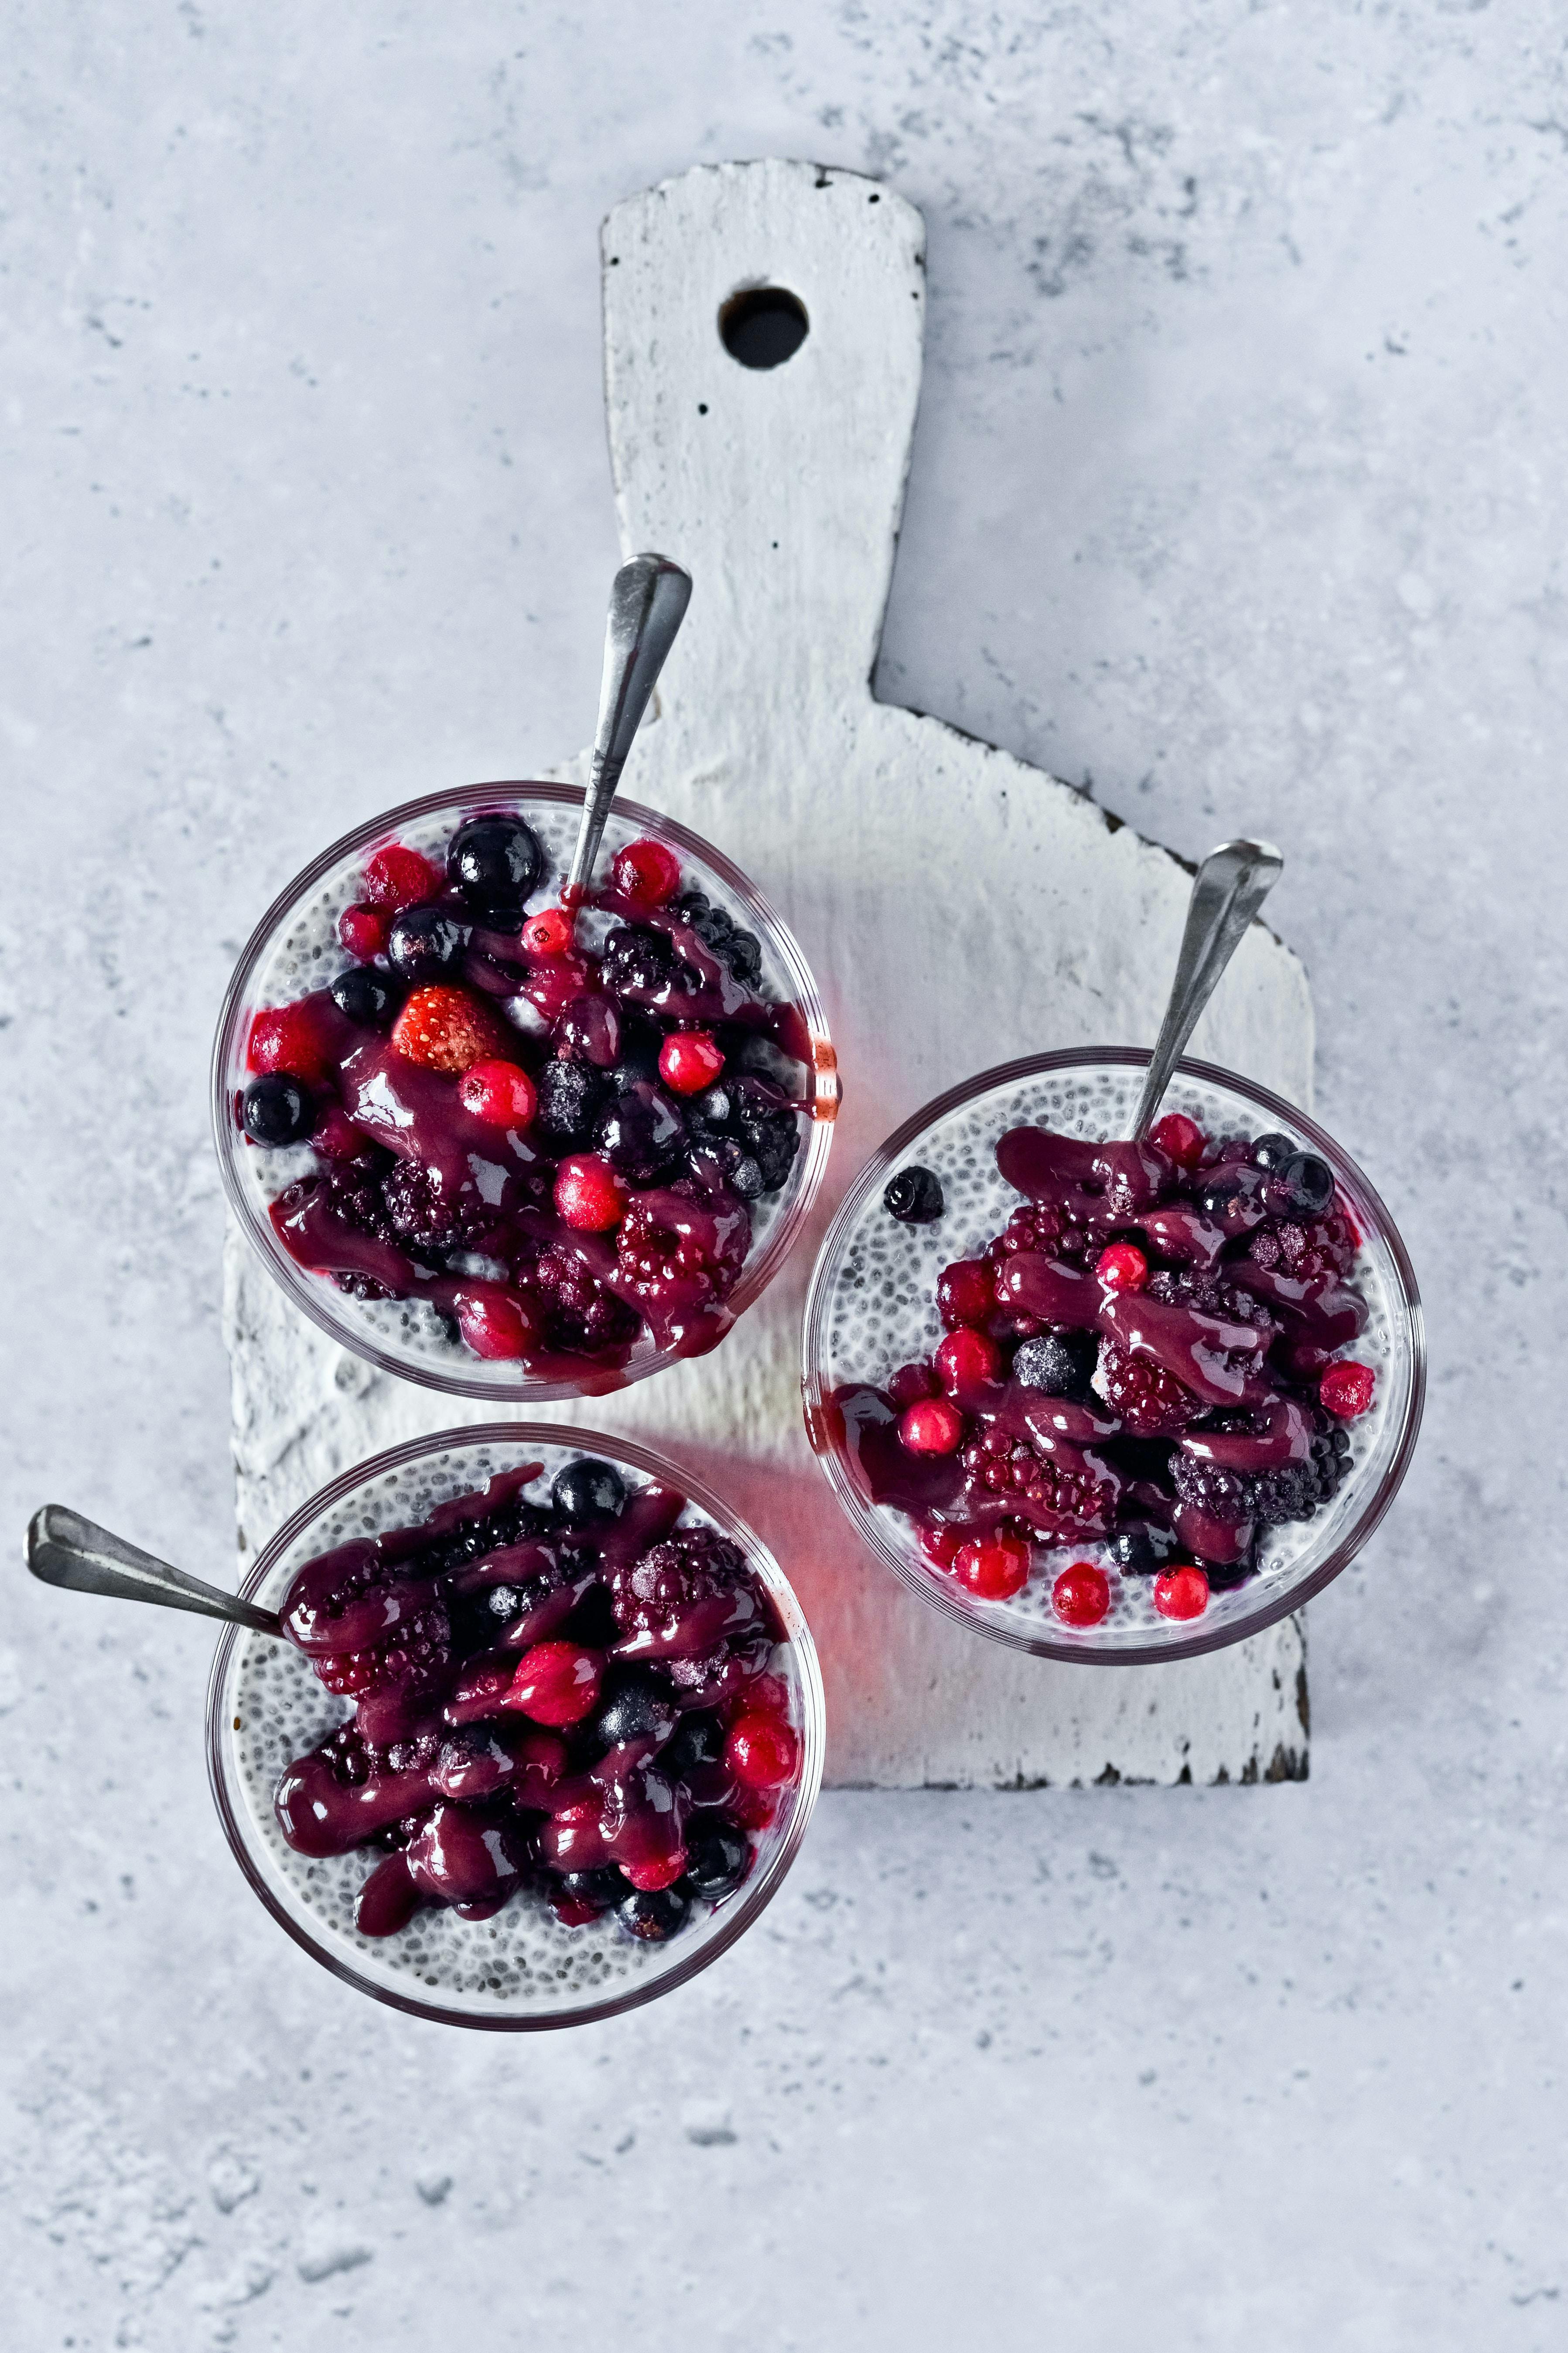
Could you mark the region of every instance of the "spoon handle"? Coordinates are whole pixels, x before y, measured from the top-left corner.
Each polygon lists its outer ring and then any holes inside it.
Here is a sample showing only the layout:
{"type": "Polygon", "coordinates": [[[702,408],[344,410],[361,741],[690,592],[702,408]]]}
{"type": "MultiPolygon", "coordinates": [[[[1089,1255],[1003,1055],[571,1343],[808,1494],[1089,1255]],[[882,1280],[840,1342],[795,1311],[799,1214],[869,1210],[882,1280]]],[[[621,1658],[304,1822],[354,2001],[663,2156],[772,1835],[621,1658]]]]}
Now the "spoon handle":
{"type": "Polygon", "coordinates": [[[27,1531],[26,1559],[30,1572],[46,1583],[73,1590],[156,1604],[230,1621],[280,1639],[284,1631],[277,1614],[184,1574],[68,1508],[47,1504],[34,1515],[27,1531]]]}
{"type": "Polygon", "coordinates": [[[681,567],[658,554],[643,553],[628,560],[616,574],[611,592],[598,723],[582,825],[563,896],[567,906],[573,905],[588,885],[608,814],[634,738],[656,682],[684,618],[691,590],[691,578],[681,567]]]}
{"type": "Polygon", "coordinates": [[[1254,917],[1283,870],[1281,854],[1268,844],[1237,839],[1218,846],[1205,859],[1196,872],[1170,999],[1151,1059],[1132,1128],[1133,1140],[1141,1139],[1152,1125],[1176,1064],[1196,1022],[1254,917]]]}

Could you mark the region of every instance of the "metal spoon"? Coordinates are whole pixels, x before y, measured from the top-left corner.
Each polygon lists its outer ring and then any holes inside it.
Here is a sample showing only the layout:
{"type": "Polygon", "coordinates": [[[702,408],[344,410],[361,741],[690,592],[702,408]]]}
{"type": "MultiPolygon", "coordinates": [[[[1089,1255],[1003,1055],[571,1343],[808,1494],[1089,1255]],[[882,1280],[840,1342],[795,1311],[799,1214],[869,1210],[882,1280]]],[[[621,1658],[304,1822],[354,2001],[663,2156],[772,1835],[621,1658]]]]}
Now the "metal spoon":
{"type": "Polygon", "coordinates": [[[156,1558],[66,1507],[47,1504],[34,1515],[27,1531],[26,1562],[32,1574],[46,1583],[73,1590],[142,1601],[223,1620],[283,1640],[283,1628],[277,1614],[197,1579],[156,1558]]]}
{"type": "Polygon", "coordinates": [[[1257,912],[1282,871],[1282,854],[1267,843],[1237,840],[1219,845],[1203,860],[1196,872],[1169,1002],[1151,1059],[1131,1132],[1135,1141],[1150,1129],[1184,1047],[1257,912]]]}
{"type": "Polygon", "coordinates": [[[693,584],[683,568],[656,553],[637,554],[619,568],[612,584],[597,731],[581,828],[562,902],[569,909],[576,905],[588,886],[607,817],[631,746],[657,681],[684,618],[693,584]]]}

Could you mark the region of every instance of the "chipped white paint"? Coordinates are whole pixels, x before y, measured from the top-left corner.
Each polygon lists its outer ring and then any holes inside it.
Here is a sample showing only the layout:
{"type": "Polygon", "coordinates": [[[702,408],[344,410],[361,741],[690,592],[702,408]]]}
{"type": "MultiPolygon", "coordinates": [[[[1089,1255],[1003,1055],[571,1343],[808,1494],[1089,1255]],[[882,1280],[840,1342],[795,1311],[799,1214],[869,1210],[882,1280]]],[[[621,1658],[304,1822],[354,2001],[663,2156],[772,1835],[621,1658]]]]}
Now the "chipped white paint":
{"type": "MultiPolygon", "coordinates": [[[[854,1169],[888,1131],[928,1097],[984,1064],[1046,1046],[1147,1041],[1156,1025],[1184,910],[1188,877],[1171,857],[1044,774],[930,719],[875,702],[868,685],[887,595],[919,387],[924,288],[921,217],[889,191],[855,175],[775,161],[701,168],[617,206],[604,229],[606,379],[612,459],[624,546],[658,548],[685,564],[697,583],[689,617],[626,786],[735,854],[797,931],[829,1007],[847,1088],[839,1134],[813,1230],[783,1276],[716,1355],[605,1401],[542,1412],[640,1434],[717,1483],[768,1537],[803,1596],[823,1651],[829,1697],[831,1781],[885,1785],[1250,1778],[1305,1770],[1304,1643],[1295,1620],[1212,1658],[1163,1669],[1080,1670],[1021,1657],[939,1620],[858,1548],[811,1461],[799,1419],[796,1354],[804,1287],[816,1242],[854,1169]],[[730,359],[716,332],[719,304],[740,286],[771,281],[798,294],[811,321],[807,341],[784,366],[752,373],[730,359]]],[[[247,1552],[331,1472],[396,1438],[485,1415],[372,1373],[298,1317],[230,1231],[226,1285],[243,1550],[247,1552]]],[[[1310,1103],[1312,1015],[1300,965],[1257,925],[1195,1035],[1193,1050],[1310,1103]]]]}

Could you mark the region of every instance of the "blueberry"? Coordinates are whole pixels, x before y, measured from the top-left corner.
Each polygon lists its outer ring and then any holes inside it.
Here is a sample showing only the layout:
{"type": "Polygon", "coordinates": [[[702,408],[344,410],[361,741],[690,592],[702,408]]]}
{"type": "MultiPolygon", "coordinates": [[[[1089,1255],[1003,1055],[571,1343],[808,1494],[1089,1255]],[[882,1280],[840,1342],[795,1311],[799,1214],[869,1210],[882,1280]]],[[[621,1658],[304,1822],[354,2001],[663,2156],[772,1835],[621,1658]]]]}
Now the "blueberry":
{"type": "Polygon", "coordinates": [[[658,1891],[635,1891],[619,1905],[616,1919],[622,1933],[633,1940],[654,1943],[669,1940],[685,1926],[689,1909],[689,1899],[675,1886],[658,1891]]]}
{"type": "Polygon", "coordinates": [[[661,1743],[668,1739],[677,1725],[678,1713],[670,1683],[664,1675],[648,1667],[632,1667],[614,1677],[608,1694],[592,1722],[592,1732],[603,1748],[609,1749],[634,1740],[649,1738],[661,1743]]]}
{"type": "Polygon", "coordinates": [[[669,1095],[643,1078],[630,1078],[603,1113],[596,1127],[597,1147],[617,1173],[637,1186],[647,1185],[668,1171],[686,1149],[686,1128],[683,1117],[669,1095]]]}
{"type": "Polygon", "coordinates": [[[388,939],[388,956],[395,971],[407,981],[422,984],[437,981],[455,968],[468,944],[469,927],[439,904],[405,908],[395,918],[388,939]]]}
{"type": "Polygon", "coordinates": [[[1088,1332],[1047,1335],[1026,1339],[1016,1351],[1012,1366],[1013,1377],[1028,1388],[1049,1395],[1076,1398],[1087,1393],[1099,1352],[1094,1335],[1088,1332]]]}
{"type": "Polygon", "coordinates": [[[385,976],[370,965],[351,966],[331,984],[330,993],[339,1010],[358,1026],[374,1029],[384,1028],[395,1006],[398,995],[385,976]]]}
{"type": "Polygon", "coordinates": [[[256,1143],[271,1148],[291,1145],[308,1136],[314,1121],[314,1106],[307,1088],[290,1073],[278,1071],[255,1079],[245,1091],[242,1112],[245,1133],[256,1143]]]}
{"type": "Polygon", "coordinates": [[[940,1178],[931,1171],[921,1166],[909,1166],[896,1174],[887,1184],[882,1196],[885,1211],[901,1224],[922,1225],[935,1221],[942,1216],[946,1202],[940,1178]]]}
{"type": "Polygon", "coordinates": [[[1276,1214],[1292,1222],[1310,1223],[1322,1216],[1331,1208],[1334,1196],[1334,1178],[1327,1163],[1312,1154],[1300,1153],[1289,1159],[1279,1172],[1270,1203],[1276,1214]]]}
{"type": "Polygon", "coordinates": [[[447,854],[447,877],[479,919],[498,925],[516,923],[543,869],[543,854],[538,839],[520,818],[489,814],[466,820],[453,837],[447,854]]]}
{"type": "Polygon", "coordinates": [[[754,934],[744,929],[734,929],[724,952],[733,978],[746,986],[753,984],[761,977],[762,957],[760,944],[754,934]]]}
{"type": "Polygon", "coordinates": [[[484,1606],[496,1619],[506,1621],[520,1614],[524,1605],[522,1594],[516,1588],[502,1584],[489,1588],[484,1596],[484,1606]]]}
{"type": "Polygon", "coordinates": [[[549,1145],[567,1149],[588,1145],[608,1092],[603,1076],[586,1064],[568,1060],[554,1060],[544,1064],[537,1082],[538,1106],[535,1122],[536,1133],[549,1145]]]}
{"type": "Polygon", "coordinates": [[[781,1189],[788,1178],[799,1148],[800,1134],[795,1113],[767,1082],[752,1077],[740,1077],[733,1082],[733,1131],[762,1171],[762,1191],[771,1193],[781,1189]]]}
{"type": "Polygon", "coordinates": [[[715,1904],[733,1893],[745,1877],[751,1860],[749,1842],[740,1827],[722,1815],[700,1819],[686,1836],[688,1863],[682,1884],[699,1898],[715,1904]]]}
{"type": "Polygon", "coordinates": [[[626,1500],[626,1486],[619,1472],[607,1461],[583,1456],[559,1472],[552,1484],[552,1497],[560,1514],[570,1523],[582,1526],[605,1523],[618,1518],[626,1500]]]}
{"type": "Polygon", "coordinates": [[[1119,1530],[1108,1541],[1106,1548],[1113,1564],[1125,1572],[1136,1575],[1153,1575],[1181,1550],[1174,1536],[1165,1530],[1151,1525],[1138,1525],[1119,1530]]]}
{"type": "Polygon", "coordinates": [[[693,1099],[689,1113],[694,1125],[721,1134],[731,1130],[737,1107],[733,1085],[721,1079],[693,1099]]]}
{"type": "Polygon", "coordinates": [[[1201,1215],[1207,1217],[1221,1217],[1242,1188],[1235,1176],[1218,1178],[1204,1186],[1198,1194],[1196,1206],[1201,1215]]]}
{"type": "Polygon", "coordinates": [[[691,1139],[691,1161],[695,1171],[700,1158],[705,1175],[715,1165],[731,1189],[745,1202],[759,1198],[767,1189],[763,1165],[735,1138],[700,1133],[691,1139]]]}
{"type": "Polygon", "coordinates": [[[1271,1132],[1257,1139],[1250,1149],[1253,1165],[1265,1171],[1272,1171],[1280,1167],[1295,1154],[1297,1147],[1289,1137],[1279,1132],[1271,1132]]]}
{"type": "Polygon", "coordinates": [[[570,1871],[560,1873],[556,1883],[562,1892],[578,1902],[594,1905],[600,1912],[607,1911],[623,1900],[627,1883],[617,1868],[608,1866],[586,1870],[570,1871]]]}
{"type": "Polygon", "coordinates": [[[620,1073],[658,1083],[659,1079],[658,1061],[666,1032],[654,1018],[637,1008],[623,1004],[621,1010],[620,1039],[620,1073]]]}
{"type": "Polygon", "coordinates": [[[684,1778],[700,1767],[717,1763],[723,1755],[726,1736],[718,1717],[704,1711],[685,1715],[661,1757],[662,1768],[673,1778],[684,1778]]]}

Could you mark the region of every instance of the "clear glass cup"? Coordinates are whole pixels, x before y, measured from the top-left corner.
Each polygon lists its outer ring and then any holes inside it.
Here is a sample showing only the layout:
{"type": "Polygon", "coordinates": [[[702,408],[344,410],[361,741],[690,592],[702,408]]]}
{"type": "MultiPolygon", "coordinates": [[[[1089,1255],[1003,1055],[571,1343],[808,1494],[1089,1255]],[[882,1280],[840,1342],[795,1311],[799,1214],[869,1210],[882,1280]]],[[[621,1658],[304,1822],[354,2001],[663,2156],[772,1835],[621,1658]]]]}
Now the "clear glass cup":
{"type": "MultiPolygon", "coordinates": [[[[292,1302],[341,1345],[381,1368],[437,1389],[517,1405],[606,1392],[647,1377],[673,1359],[643,1331],[625,1366],[611,1372],[584,1359],[581,1377],[535,1378],[515,1360],[483,1360],[443,1332],[432,1310],[409,1301],[358,1301],[290,1257],[267,1214],[271,1200],[317,1162],[310,1145],[264,1151],[247,1142],[235,1109],[249,1076],[245,1051],[254,1014],[326,986],[354,961],[337,939],[338,915],[362,897],[363,869],[374,849],[395,840],[428,853],[440,850],[458,824],[476,814],[503,811],[523,817],[543,843],[550,868],[531,897],[542,907],[566,874],[584,797],[581,787],[539,782],[504,782],[430,796],[386,812],[332,843],[287,887],[262,918],[238,961],[219,1017],[211,1072],[214,1132],[226,1193],[245,1237],[292,1302]]],[[[810,1037],[811,1064],[799,1066],[795,1098],[806,1108],[805,1134],[785,1187],[752,1205],[752,1245],[727,1304],[737,1317],[758,1298],[787,1256],[809,1212],[825,1172],[841,1090],[826,1014],[809,967],[790,932],[737,867],[690,830],[634,802],[618,797],[606,827],[599,871],[626,842],[649,837],[668,846],[682,861],[684,888],[699,888],[759,939],[763,993],[796,1005],[810,1037]]]]}
{"type": "Polygon", "coordinates": [[[1075,1630],[1056,1618],[1049,1595],[1054,1574],[1075,1559],[1105,1560],[1094,1544],[1036,1551],[1027,1588],[1009,1602],[978,1599],[925,1556],[905,1515],[871,1501],[846,1442],[833,1392],[858,1382],[880,1386],[899,1365],[929,1356],[943,1333],[934,1300],[936,1277],[947,1264],[981,1253],[1022,1200],[995,1169],[994,1144],[1008,1127],[1027,1122],[1094,1141],[1127,1136],[1149,1055],[1142,1049],[1068,1050],[1027,1058],[982,1073],[928,1104],[889,1138],[857,1176],[826,1236],[812,1276],[805,1318],[803,1389],[807,1435],[840,1505],[879,1558],[924,1600],[980,1633],[1043,1657],[1109,1664],[1198,1656],[1261,1630],[1321,1592],[1361,1549],[1394,1500],[1416,1440],[1426,1384],[1422,1310],[1408,1255],[1388,1212],[1356,1165],[1315,1122],[1269,1090],[1202,1061],[1181,1061],[1162,1110],[1184,1112],[1214,1136],[1280,1131],[1329,1163],[1363,1239],[1354,1279],[1369,1297],[1373,1314],[1352,1353],[1377,1373],[1373,1409],[1348,1425],[1352,1467],[1333,1498],[1309,1522],[1267,1531],[1259,1575],[1213,1595],[1203,1617],[1184,1622],[1163,1620],[1152,1608],[1152,1579],[1111,1571],[1112,1610],[1097,1627],[1075,1630]],[[930,1166],[944,1184],[945,1213],[930,1226],[900,1225],[881,1207],[884,1186],[902,1166],[930,1166]]]}
{"type": "Polygon", "coordinates": [[[616,1463],[634,1486],[650,1479],[669,1486],[740,1548],[771,1599],[785,1634],[773,1668],[787,1681],[800,1747],[799,1773],[773,1825],[759,1834],[752,1871],[738,1891],[662,1945],[628,1942],[608,1919],[573,1929],[556,1924],[541,1897],[521,1890],[492,1920],[469,1923],[448,1912],[420,1912],[408,1928],[382,1940],[362,1937],[353,1926],[353,1898],[375,1856],[374,1848],[321,1861],[300,1856],[281,1839],[270,1799],[279,1771],[351,1714],[348,1703],[327,1693],[294,1645],[235,1626],[221,1636],[209,1681],[206,1724],[209,1778],[224,1831],[249,1884],[284,1930],[333,1974],[386,2004],[442,2023],[505,2031],[544,2030],[592,2021],[645,2003],[687,1981],[737,1941],[776,1893],[800,1846],[820,1787],[826,1740],[824,1694],[816,1649],[805,1617],[784,1573],[753,1532],[710,1490],[648,1449],[580,1429],[504,1422],[439,1433],[395,1447],[351,1469],[309,1501],[272,1538],[242,1586],[245,1598],[277,1609],[300,1565],[322,1550],[380,1528],[416,1523],[441,1502],[480,1487],[491,1473],[540,1461],[543,1485],[565,1461],[584,1453],[616,1463]]]}

